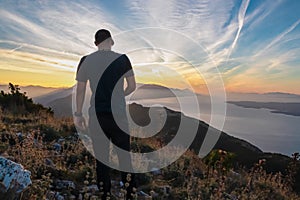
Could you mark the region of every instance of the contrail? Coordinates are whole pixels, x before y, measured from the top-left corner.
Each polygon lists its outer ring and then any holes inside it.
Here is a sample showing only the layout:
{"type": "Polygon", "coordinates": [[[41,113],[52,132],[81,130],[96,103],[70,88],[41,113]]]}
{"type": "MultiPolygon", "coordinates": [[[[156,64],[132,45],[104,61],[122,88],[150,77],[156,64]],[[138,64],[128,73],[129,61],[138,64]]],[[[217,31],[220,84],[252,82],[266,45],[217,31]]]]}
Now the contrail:
{"type": "Polygon", "coordinates": [[[285,36],[292,31],[299,25],[300,21],[300,19],[299,19],[287,29],[279,35],[268,45],[262,50],[258,52],[255,56],[259,56],[260,55],[272,46],[278,42],[285,36]]]}
{"type": "Polygon", "coordinates": [[[238,39],[240,35],[240,33],[242,29],[244,24],[244,20],[247,9],[250,2],[250,0],[245,0],[247,1],[243,1],[240,8],[238,15],[238,30],[234,40],[229,50],[229,51],[226,61],[227,62],[232,52],[236,45],[238,39]]]}
{"type": "Polygon", "coordinates": [[[10,50],[11,53],[15,51],[16,50],[20,49],[24,46],[22,45],[19,46],[15,48],[10,50]]]}
{"type": "MultiPolygon", "coordinates": [[[[17,49],[18,49],[20,48],[18,47],[27,47],[42,51],[53,53],[59,54],[63,54],[65,55],[78,57],[81,55],[77,54],[71,53],[63,51],[60,51],[52,49],[39,46],[30,44],[17,42],[10,40],[1,40],[0,38],[0,43],[4,43],[9,44],[18,45],[17,49]]],[[[16,49],[12,49],[12,50],[16,50],[16,49]]]]}

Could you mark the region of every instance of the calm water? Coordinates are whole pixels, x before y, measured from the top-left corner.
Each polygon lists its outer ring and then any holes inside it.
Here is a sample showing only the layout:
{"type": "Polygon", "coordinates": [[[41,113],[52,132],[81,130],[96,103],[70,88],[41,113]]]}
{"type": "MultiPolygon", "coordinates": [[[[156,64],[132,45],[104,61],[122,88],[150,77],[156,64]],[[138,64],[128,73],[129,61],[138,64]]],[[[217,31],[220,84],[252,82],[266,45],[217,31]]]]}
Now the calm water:
{"type": "MultiPolygon", "coordinates": [[[[300,117],[272,113],[267,109],[262,109],[244,108],[231,104],[227,104],[227,113],[223,131],[231,135],[247,141],[253,144],[266,152],[275,152],[290,155],[295,152],[300,152],[300,117]]],[[[146,99],[133,101],[145,106],[160,105],[165,106],[173,110],[180,110],[175,98],[171,97],[172,98],[146,99]]],[[[201,112],[200,119],[208,123],[210,119],[210,106],[209,101],[203,100],[205,101],[200,101],[200,108],[201,112]]],[[[188,105],[185,113],[187,116],[199,118],[199,116],[194,110],[189,97],[185,97],[182,102],[186,105],[188,105]]],[[[215,117],[221,117],[220,115],[215,117]]]]}

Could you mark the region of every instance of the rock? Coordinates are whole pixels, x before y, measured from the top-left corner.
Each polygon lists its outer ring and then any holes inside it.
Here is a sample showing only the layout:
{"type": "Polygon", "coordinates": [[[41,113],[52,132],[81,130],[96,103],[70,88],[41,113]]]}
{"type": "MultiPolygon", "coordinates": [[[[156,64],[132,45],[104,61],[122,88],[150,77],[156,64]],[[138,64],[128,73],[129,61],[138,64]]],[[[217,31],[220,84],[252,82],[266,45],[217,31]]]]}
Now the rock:
{"type": "Polygon", "coordinates": [[[121,180],[119,183],[120,187],[123,187],[124,185],[124,184],[121,180]]]}
{"type": "Polygon", "coordinates": [[[88,192],[92,192],[99,191],[98,186],[94,184],[92,185],[87,186],[87,190],[88,192]]]}
{"type": "Polygon", "coordinates": [[[82,188],[81,189],[79,192],[82,193],[88,192],[95,193],[93,192],[98,192],[99,190],[97,185],[93,184],[94,185],[85,186],[82,188]]]}
{"type": "Polygon", "coordinates": [[[146,193],[142,191],[139,191],[138,194],[140,196],[145,197],[149,197],[151,196],[146,193]]]}
{"type": "Polygon", "coordinates": [[[65,139],[64,138],[60,138],[56,141],[59,143],[61,143],[65,141],[65,139]]]}
{"type": "Polygon", "coordinates": [[[61,150],[61,145],[58,143],[54,143],[53,145],[53,149],[58,152],[62,151],[61,150]]]}
{"type": "Polygon", "coordinates": [[[51,159],[47,158],[45,160],[45,164],[53,168],[55,168],[55,164],[54,163],[51,159]]]}
{"type": "Polygon", "coordinates": [[[75,189],[76,187],[74,182],[67,180],[57,180],[55,186],[56,184],[56,189],[68,189],[72,188],[70,189],[75,189]]]}
{"type": "Polygon", "coordinates": [[[64,200],[65,198],[61,195],[58,193],[56,193],[55,198],[57,200],[64,200]]]}
{"type": "Polygon", "coordinates": [[[155,197],[157,197],[160,195],[153,190],[150,191],[151,197],[157,198],[155,197]]]}
{"type": "Polygon", "coordinates": [[[55,192],[54,191],[51,191],[47,192],[46,196],[46,200],[50,200],[51,198],[51,200],[55,198],[55,192]]]}
{"type": "Polygon", "coordinates": [[[171,186],[167,185],[163,185],[165,186],[159,186],[158,188],[162,191],[165,196],[169,196],[171,192],[171,186]]]}
{"type": "Polygon", "coordinates": [[[46,196],[46,200],[64,200],[65,199],[62,195],[61,196],[59,192],[49,191],[51,192],[48,192],[46,196]]]}
{"type": "Polygon", "coordinates": [[[236,196],[232,195],[229,194],[225,192],[224,195],[227,199],[232,200],[238,200],[236,196]]]}
{"type": "Polygon", "coordinates": [[[154,175],[161,175],[162,173],[160,169],[154,167],[151,169],[151,173],[154,175]]]}
{"type": "Polygon", "coordinates": [[[21,132],[17,132],[19,133],[16,133],[17,139],[18,137],[18,142],[21,143],[24,139],[23,134],[21,132]]]}
{"type": "Polygon", "coordinates": [[[241,175],[238,173],[232,170],[229,171],[229,172],[231,176],[237,178],[241,178],[241,175]]]}
{"type": "Polygon", "coordinates": [[[20,193],[32,183],[30,178],[31,174],[31,172],[27,170],[25,170],[23,166],[8,159],[1,156],[0,157],[0,183],[2,187],[0,188],[0,192],[5,193],[9,190],[13,190],[17,193],[20,193]]]}

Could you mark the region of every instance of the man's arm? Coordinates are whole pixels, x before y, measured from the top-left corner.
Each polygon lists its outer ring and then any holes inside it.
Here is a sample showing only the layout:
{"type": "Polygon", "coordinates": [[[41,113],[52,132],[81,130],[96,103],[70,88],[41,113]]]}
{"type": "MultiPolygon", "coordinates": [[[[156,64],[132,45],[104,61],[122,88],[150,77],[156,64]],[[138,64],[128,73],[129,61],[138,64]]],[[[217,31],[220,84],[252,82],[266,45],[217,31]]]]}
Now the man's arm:
{"type": "Polygon", "coordinates": [[[126,96],[132,93],[136,88],[136,84],[135,77],[133,76],[127,76],[129,77],[125,77],[125,78],[127,85],[127,86],[124,91],[125,96],[126,96]]]}
{"type": "Polygon", "coordinates": [[[79,82],[78,80],[77,84],[76,93],[76,114],[82,114],[82,110],[83,104],[85,98],[86,86],[86,82],[79,82]]]}

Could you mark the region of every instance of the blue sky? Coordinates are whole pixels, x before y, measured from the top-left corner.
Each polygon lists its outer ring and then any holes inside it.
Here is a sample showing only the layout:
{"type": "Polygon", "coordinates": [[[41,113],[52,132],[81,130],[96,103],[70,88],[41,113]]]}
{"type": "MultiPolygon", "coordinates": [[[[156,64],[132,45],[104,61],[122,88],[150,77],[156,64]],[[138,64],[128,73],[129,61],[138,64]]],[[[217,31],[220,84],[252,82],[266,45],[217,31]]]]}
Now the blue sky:
{"type": "Polygon", "coordinates": [[[0,83],[6,83],[10,80],[19,84],[35,84],[47,86],[69,86],[74,84],[74,73],[76,69],[77,63],[81,56],[96,50],[93,44],[93,35],[99,28],[107,28],[111,31],[116,40],[115,50],[128,53],[140,82],[155,82],[173,87],[185,87],[178,82],[177,74],[170,73],[170,69],[179,70],[199,91],[204,90],[206,79],[214,79],[215,74],[210,68],[217,67],[221,74],[227,91],[248,92],[270,92],[275,91],[295,93],[300,94],[300,37],[300,0],[244,0],[166,1],[151,0],[104,1],[21,1],[1,0],[0,5],[0,22],[1,26],[0,35],[0,83]],[[196,76],[191,67],[183,60],[194,52],[198,52],[191,59],[196,59],[195,66],[200,69],[203,76],[196,76]],[[134,45],[138,47],[143,46],[149,49],[144,51],[126,52],[134,45]],[[162,44],[167,47],[166,51],[157,49],[162,44]],[[150,72],[154,72],[161,77],[154,79],[150,72]],[[190,44],[197,42],[198,47],[190,44]],[[142,28],[142,33],[135,31],[142,28]],[[153,29],[145,31],[149,26],[153,29]],[[126,36],[125,31],[130,31],[126,36]]]}

